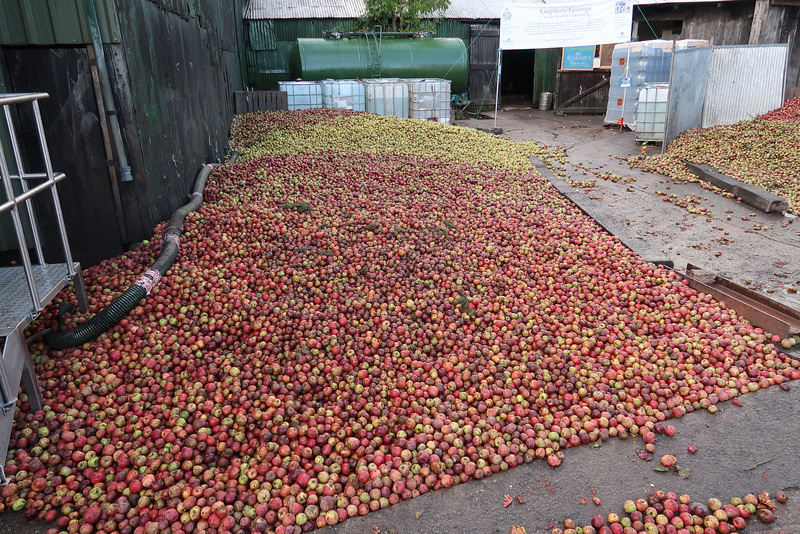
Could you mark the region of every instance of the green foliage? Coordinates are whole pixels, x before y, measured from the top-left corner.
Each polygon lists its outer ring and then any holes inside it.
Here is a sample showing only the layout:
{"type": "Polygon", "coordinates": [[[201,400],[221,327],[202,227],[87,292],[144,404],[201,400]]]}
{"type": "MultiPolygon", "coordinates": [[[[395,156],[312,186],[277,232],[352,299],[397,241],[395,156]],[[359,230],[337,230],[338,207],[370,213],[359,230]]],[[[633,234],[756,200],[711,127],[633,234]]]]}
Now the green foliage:
{"type": "Polygon", "coordinates": [[[450,4],[450,0],[366,0],[366,14],[363,20],[359,21],[364,28],[370,28],[376,24],[383,26],[384,30],[406,32],[432,29],[433,19],[438,18],[450,4]]]}

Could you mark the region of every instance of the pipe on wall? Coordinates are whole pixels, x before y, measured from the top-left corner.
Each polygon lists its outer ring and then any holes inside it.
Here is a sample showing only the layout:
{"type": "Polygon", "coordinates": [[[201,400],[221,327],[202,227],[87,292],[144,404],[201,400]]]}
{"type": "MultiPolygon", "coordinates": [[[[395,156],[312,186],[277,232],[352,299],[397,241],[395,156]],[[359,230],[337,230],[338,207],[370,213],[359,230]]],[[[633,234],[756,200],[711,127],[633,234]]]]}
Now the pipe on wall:
{"type": "Polygon", "coordinates": [[[98,69],[101,77],[102,96],[108,117],[112,136],[119,164],[120,177],[123,182],[129,182],[133,179],[123,142],[118,118],[118,114],[111,89],[111,83],[105,58],[96,9],[95,0],[85,0],[88,21],[98,69]]]}

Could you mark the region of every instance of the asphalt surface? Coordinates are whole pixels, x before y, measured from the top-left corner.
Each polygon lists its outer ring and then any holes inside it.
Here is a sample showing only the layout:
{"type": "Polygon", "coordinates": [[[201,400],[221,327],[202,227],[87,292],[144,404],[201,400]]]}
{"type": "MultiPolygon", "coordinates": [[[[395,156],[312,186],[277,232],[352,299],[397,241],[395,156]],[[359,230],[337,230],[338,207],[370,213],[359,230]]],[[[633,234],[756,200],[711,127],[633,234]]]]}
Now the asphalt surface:
{"type": "MultiPolygon", "coordinates": [[[[767,526],[751,519],[744,533],[800,533],[800,386],[794,383],[788,392],[775,387],[740,397],[741,407],[725,401],[715,415],[702,410],[671,421],[678,431],[673,437],[658,436],[655,457],[673,453],[682,467],[692,472],[687,480],[673,472],[654,472],[657,461],[643,462],[636,453],[644,447],[640,438],[623,440],[612,438],[600,447],[584,446],[566,450],[562,465],[555,469],[540,460],[483,479],[441,490],[315,532],[322,534],[382,534],[509,533],[512,525],[524,526],[528,533],[543,533],[548,524],[572,517],[578,524],[587,524],[595,514],[621,513],[624,500],[642,498],[656,490],[690,494],[696,501],[715,497],[725,500],[748,493],[787,491],[789,503],[777,506],[777,522],[767,526]],[[504,495],[519,496],[524,500],[503,508],[504,495]],[[698,447],[695,454],[687,452],[690,445],[698,447]],[[602,504],[592,503],[595,496],[602,504]]],[[[679,271],[689,262],[750,287],[799,310],[800,298],[781,286],[800,286],[800,222],[778,215],[769,215],[701,188],[698,184],[676,184],[661,176],[633,170],[618,158],[642,152],[632,133],[602,126],[602,116],[556,117],[552,112],[522,109],[501,111],[496,124],[504,130],[502,137],[517,141],[529,140],[567,147],[570,160],[601,173],[608,170],[626,178],[617,182],[599,179],[567,165],[567,175],[559,177],[570,183],[594,178],[594,188],[575,187],[594,200],[600,216],[617,220],[631,235],[672,260],[679,271]],[[674,193],[680,198],[694,194],[711,215],[695,215],[663,199],[655,191],[674,193]]],[[[0,534],[43,533],[50,525],[25,521],[19,513],[0,513],[0,534]]],[[[492,120],[461,122],[461,126],[493,128],[492,120]]],[[[661,151],[651,147],[648,154],[661,151]]]]}

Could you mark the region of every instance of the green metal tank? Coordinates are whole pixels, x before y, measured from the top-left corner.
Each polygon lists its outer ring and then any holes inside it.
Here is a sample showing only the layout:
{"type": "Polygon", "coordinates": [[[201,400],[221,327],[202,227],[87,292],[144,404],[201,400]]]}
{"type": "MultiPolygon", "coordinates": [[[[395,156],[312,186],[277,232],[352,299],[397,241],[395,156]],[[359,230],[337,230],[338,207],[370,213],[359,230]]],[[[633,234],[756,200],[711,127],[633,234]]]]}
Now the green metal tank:
{"type": "Polygon", "coordinates": [[[293,46],[290,58],[290,72],[292,77],[310,81],[317,81],[325,79],[365,79],[377,77],[414,78],[439,78],[451,80],[451,91],[458,94],[466,90],[469,72],[468,57],[463,39],[455,38],[385,38],[377,42],[370,38],[346,38],[340,39],[298,38],[293,46]],[[379,66],[377,62],[376,46],[380,48],[379,66]]]}

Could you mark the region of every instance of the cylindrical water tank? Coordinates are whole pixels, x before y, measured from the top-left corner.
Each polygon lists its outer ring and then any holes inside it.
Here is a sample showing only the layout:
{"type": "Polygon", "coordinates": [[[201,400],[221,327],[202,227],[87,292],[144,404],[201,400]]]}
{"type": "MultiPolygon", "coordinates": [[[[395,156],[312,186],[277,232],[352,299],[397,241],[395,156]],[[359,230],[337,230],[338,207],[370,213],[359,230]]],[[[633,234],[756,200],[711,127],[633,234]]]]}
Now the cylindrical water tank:
{"type": "MultiPolygon", "coordinates": [[[[399,38],[385,38],[376,43],[380,50],[380,76],[404,78],[441,78],[451,80],[451,90],[456,93],[466,91],[469,73],[468,57],[463,40],[456,38],[425,38],[421,39],[399,38]]],[[[290,70],[292,77],[310,81],[332,79],[373,78],[376,71],[374,64],[377,57],[375,40],[364,38],[329,39],[299,38],[293,46],[290,59],[290,70]]]]}

